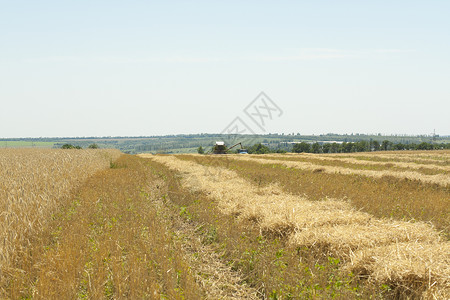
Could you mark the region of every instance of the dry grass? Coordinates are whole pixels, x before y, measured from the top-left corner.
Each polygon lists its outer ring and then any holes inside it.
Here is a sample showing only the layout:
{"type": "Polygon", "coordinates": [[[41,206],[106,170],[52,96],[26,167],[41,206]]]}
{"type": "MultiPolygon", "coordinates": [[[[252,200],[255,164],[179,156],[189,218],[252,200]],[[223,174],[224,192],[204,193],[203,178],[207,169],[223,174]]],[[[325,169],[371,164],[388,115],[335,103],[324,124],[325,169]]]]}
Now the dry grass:
{"type": "Polygon", "coordinates": [[[29,246],[29,238],[43,228],[57,208],[69,198],[73,189],[97,171],[110,167],[110,160],[115,160],[121,153],[116,150],[86,150],[12,149],[0,149],[0,249],[0,268],[5,272],[13,261],[16,254],[29,246]]]}
{"type": "MultiPolygon", "coordinates": [[[[159,186],[160,193],[163,194],[162,201],[154,201],[158,209],[159,219],[164,220],[165,227],[171,231],[176,238],[180,245],[180,251],[194,276],[199,286],[203,287],[206,299],[259,299],[258,293],[255,289],[248,286],[244,281],[244,276],[238,272],[232,270],[231,266],[223,261],[222,256],[212,244],[216,239],[216,231],[211,230],[212,226],[208,226],[203,222],[194,222],[186,206],[177,206],[178,198],[187,198],[186,193],[174,191],[174,182],[166,176],[161,176],[165,179],[159,186]]],[[[162,170],[156,163],[151,166],[160,173],[167,170],[162,170]]]]}
{"type": "Polygon", "coordinates": [[[315,245],[331,251],[335,253],[341,253],[345,255],[351,255],[355,251],[362,249],[387,245],[394,243],[409,242],[432,243],[442,240],[440,236],[433,228],[426,224],[422,223],[413,223],[394,221],[390,221],[375,219],[371,219],[364,224],[350,220],[351,216],[348,216],[347,224],[334,224],[328,225],[312,230],[298,229],[291,237],[291,242],[302,245],[310,246],[315,245]]]}
{"type": "Polygon", "coordinates": [[[394,298],[406,297],[432,299],[449,299],[450,295],[450,252],[450,242],[442,243],[423,244],[419,242],[411,242],[407,243],[397,243],[389,245],[365,249],[355,252],[352,256],[350,262],[346,265],[346,269],[351,271],[358,275],[363,277],[368,276],[368,281],[372,281],[384,282],[389,285],[394,289],[402,282],[407,282],[408,285],[400,289],[403,294],[395,293],[394,298]],[[424,291],[417,296],[416,291],[424,291]]]}
{"type": "Polygon", "coordinates": [[[248,161],[261,161],[262,163],[273,164],[281,164],[290,168],[296,168],[304,170],[315,170],[319,168],[324,172],[332,174],[352,174],[365,176],[369,177],[378,178],[389,176],[402,179],[406,179],[441,185],[445,187],[450,185],[450,176],[446,174],[427,175],[414,171],[402,171],[380,170],[372,170],[358,169],[321,164],[320,162],[314,163],[306,161],[294,161],[279,159],[273,159],[265,158],[265,156],[249,155],[250,156],[235,155],[232,159],[248,161]]]}
{"type": "Polygon", "coordinates": [[[353,207],[381,218],[394,218],[400,220],[419,220],[431,223],[450,238],[450,224],[449,187],[445,187],[391,177],[374,178],[352,174],[346,175],[325,173],[321,167],[311,170],[302,170],[294,168],[288,168],[280,164],[263,164],[253,161],[234,160],[230,156],[224,157],[190,156],[177,156],[181,159],[195,161],[211,168],[218,166],[224,167],[234,170],[245,179],[260,186],[278,184],[285,192],[302,196],[306,195],[311,200],[321,200],[326,197],[338,199],[347,199],[353,207]]]}
{"type": "MultiPolygon", "coordinates": [[[[366,169],[371,168],[375,170],[384,170],[405,171],[412,170],[426,175],[441,174],[445,174],[449,175],[450,171],[450,166],[442,166],[438,165],[422,164],[415,162],[404,162],[392,160],[387,162],[383,161],[362,160],[357,157],[345,157],[334,155],[301,154],[291,155],[265,155],[264,158],[277,159],[282,159],[296,161],[294,160],[315,162],[321,164],[328,162],[333,165],[348,167],[357,169],[358,168],[362,168],[366,169]]],[[[401,157],[399,154],[397,157],[401,157]]]]}
{"type": "MultiPolygon", "coordinates": [[[[439,234],[428,225],[420,222],[413,223],[374,218],[368,214],[356,211],[344,201],[328,200],[313,202],[305,198],[284,193],[278,186],[272,184],[264,187],[259,187],[245,180],[232,171],[219,167],[209,168],[205,173],[205,167],[190,161],[184,161],[168,156],[153,156],[152,159],[162,163],[184,175],[184,184],[189,188],[202,190],[218,201],[219,208],[229,214],[237,215],[241,218],[255,221],[263,231],[275,233],[282,236],[287,236],[292,243],[298,246],[317,246],[351,264],[354,270],[368,270],[368,278],[395,285],[390,281],[393,277],[396,286],[405,293],[409,289],[414,289],[415,293],[436,293],[432,288],[442,293],[447,291],[450,274],[447,269],[440,268],[449,258],[450,254],[435,253],[436,245],[446,247],[439,234]],[[397,266],[406,265],[399,261],[389,264],[380,264],[377,268],[364,265],[364,261],[352,258],[380,247],[404,247],[399,245],[407,245],[410,257],[420,257],[427,266],[426,272],[422,267],[409,271],[397,266]],[[409,272],[417,278],[422,278],[420,284],[401,274],[409,272]],[[423,251],[435,254],[431,256],[420,256],[423,251]],[[426,250],[414,252],[417,245],[426,250]],[[393,275],[389,277],[378,276],[383,273],[393,275]],[[434,282],[432,286],[425,283],[434,282]]],[[[379,251],[372,254],[372,258],[377,261],[389,261],[389,251],[379,251]]]]}
{"type": "MultiPolygon", "coordinates": [[[[202,243],[212,247],[226,265],[242,274],[244,281],[256,290],[260,299],[327,299],[331,298],[344,299],[364,299],[377,295],[384,295],[384,289],[378,289],[371,286],[360,287],[351,274],[342,274],[338,272],[339,260],[316,253],[307,249],[294,249],[285,238],[280,238],[268,232],[262,232],[259,226],[255,226],[255,220],[247,220],[241,217],[224,213],[219,207],[219,201],[212,197],[210,193],[186,188],[182,186],[183,179],[177,171],[171,170],[164,165],[151,160],[150,164],[160,173],[168,187],[168,203],[172,203],[172,210],[178,212],[191,224],[199,224],[194,231],[199,235],[202,243]]],[[[215,272],[211,272],[211,267],[216,269],[216,264],[209,262],[210,267],[203,276],[212,281],[214,286],[218,286],[214,281],[216,277],[215,272]]],[[[205,260],[202,252],[194,252],[192,256],[205,260]]],[[[230,272],[222,272],[223,268],[217,268],[220,272],[219,277],[224,278],[230,272]]],[[[235,289],[235,285],[222,284],[226,289],[235,289]]],[[[224,297],[215,297],[221,299],[230,299],[233,295],[224,297]]],[[[191,265],[196,266],[195,260],[191,265]]]]}
{"type": "Polygon", "coordinates": [[[421,164],[436,166],[450,166],[450,161],[449,157],[450,155],[450,151],[446,150],[441,150],[437,151],[427,151],[428,153],[423,152],[419,151],[395,152],[384,152],[358,153],[351,154],[347,153],[343,154],[327,154],[327,156],[339,157],[344,158],[354,158],[360,160],[368,161],[389,162],[403,162],[421,164]]]}

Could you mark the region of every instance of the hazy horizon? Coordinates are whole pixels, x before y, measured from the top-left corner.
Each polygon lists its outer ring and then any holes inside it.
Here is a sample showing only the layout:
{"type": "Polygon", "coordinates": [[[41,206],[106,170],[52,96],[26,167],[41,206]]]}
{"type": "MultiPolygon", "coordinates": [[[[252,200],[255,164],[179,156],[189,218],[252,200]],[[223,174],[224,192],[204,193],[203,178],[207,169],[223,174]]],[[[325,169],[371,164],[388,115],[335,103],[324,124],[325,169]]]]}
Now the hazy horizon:
{"type": "MultiPolygon", "coordinates": [[[[91,139],[89,138],[97,139],[132,138],[144,138],[163,137],[172,136],[195,135],[228,135],[225,133],[173,133],[175,134],[158,135],[124,136],[51,136],[29,137],[0,137],[0,140],[28,139],[91,139]]],[[[376,136],[380,135],[382,137],[394,136],[401,137],[418,137],[423,136],[432,137],[434,133],[426,134],[417,134],[375,133],[358,133],[343,133],[342,134],[332,133],[305,134],[300,133],[299,137],[300,136],[324,136],[328,135],[351,136],[356,136],[360,135],[365,136],[376,136]]],[[[297,136],[297,133],[280,133],[275,132],[271,133],[255,133],[255,135],[276,135],[293,136],[297,136]]],[[[436,133],[436,137],[443,137],[445,138],[450,137],[450,134],[440,134],[436,133]]],[[[252,134],[247,134],[250,136],[252,134]]]]}
{"type": "Polygon", "coordinates": [[[450,58],[449,21],[450,3],[446,1],[411,2],[407,1],[364,3],[357,1],[315,1],[233,1],[223,2],[201,1],[168,1],[163,3],[154,1],[81,1],[66,3],[58,1],[3,1],[0,13],[0,138],[139,136],[223,132],[238,117],[249,130],[257,134],[276,133],[325,134],[329,132],[341,134],[361,133],[404,134],[413,135],[450,134],[450,58]],[[261,115],[245,113],[246,109],[263,90],[278,109],[257,111],[261,115]],[[260,118],[262,125],[251,117],[260,118]]]}

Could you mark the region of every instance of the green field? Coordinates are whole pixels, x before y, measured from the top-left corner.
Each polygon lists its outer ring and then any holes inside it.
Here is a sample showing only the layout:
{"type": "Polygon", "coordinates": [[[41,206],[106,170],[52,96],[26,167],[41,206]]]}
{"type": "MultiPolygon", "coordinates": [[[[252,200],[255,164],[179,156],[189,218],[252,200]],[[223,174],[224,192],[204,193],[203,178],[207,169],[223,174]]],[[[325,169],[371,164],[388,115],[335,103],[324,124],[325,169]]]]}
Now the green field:
{"type": "Polygon", "coordinates": [[[227,145],[231,145],[241,141],[245,149],[257,143],[262,143],[272,149],[281,149],[287,151],[292,151],[293,143],[306,142],[308,143],[341,142],[377,141],[380,143],[385,140],[393,143],[414,144],[419,144],[423,142],[437,144],[446,143],[450,143],[450,136],[431,136],[427,135],[417,136],[395,135],[371,135],[357,134],[343,135],[331,134],[311,135],[289,134],[240,135],[210,134],[198,134],[182,135],[127,137],[89,137],[67,138],[0,138],[0,148],[36,147],[43,148],[59,148],[66,143],[86,148],[95,142],[100,148],[113,148],[118,149],[125,153],[133,154],[140,153],[167,153],[171,154],[182,153],[195,153],[198,147],[201,146],[207,151],[213,146],[216,141],[224,141],[227,145]]]}
{"type": "Polygon", "coordinates": [[[0,147],[3,148],[17,148],[28,147],[47,148],[53,148],[53,147],[55,143],[54,142],[28,141],[0,141],[0,147]]]}

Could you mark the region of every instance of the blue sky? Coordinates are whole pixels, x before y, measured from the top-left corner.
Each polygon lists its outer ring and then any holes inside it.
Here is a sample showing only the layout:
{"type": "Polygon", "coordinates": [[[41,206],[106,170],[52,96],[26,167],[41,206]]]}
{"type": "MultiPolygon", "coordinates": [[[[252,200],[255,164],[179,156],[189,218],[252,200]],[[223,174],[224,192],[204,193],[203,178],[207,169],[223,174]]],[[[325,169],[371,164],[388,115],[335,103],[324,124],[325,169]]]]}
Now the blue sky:
{"type": "Polygon", "coordinates": [[[283,111],[283,115],[266,123],[265,132],[316,134],[332,132],[339,133],[390,133],[428,134],[435,130],[441,134],[450,134],[450,1],[120,1],[0,1],[0,137],[158,135],[183,133],[220,132],[237,116],[244,116],[243,109],[263,90],[283,111]]]}

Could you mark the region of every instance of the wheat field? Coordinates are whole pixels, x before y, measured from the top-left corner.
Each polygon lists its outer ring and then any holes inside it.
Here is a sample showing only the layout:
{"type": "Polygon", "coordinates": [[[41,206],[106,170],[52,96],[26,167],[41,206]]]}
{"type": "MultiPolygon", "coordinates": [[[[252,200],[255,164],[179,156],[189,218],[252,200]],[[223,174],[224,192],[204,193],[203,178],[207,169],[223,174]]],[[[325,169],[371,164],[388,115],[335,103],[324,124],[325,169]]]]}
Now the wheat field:
{"type": "Polygon", "coordinates": [[[31,238],[50,220],[52,214],[70,196],[72,191],[91,175],[98,171],[110,167],[110,162],[117,159],[120,154],[118,150],[85,150],[81,151],[73,150],[27,149],[0,149],[0,267],[3,272],[7,272],[17,253],[22,252],[29,246],[31,238]]]}
{"type": "Polygon", "coordinates": [[[347,154],[191,155],[125,155],[115,150],[83,150],[1,149],[0,154],[0,298],[13,299],[263,299],[446,299],[450,297],[450,222],[449,151],[347,154]]]}

